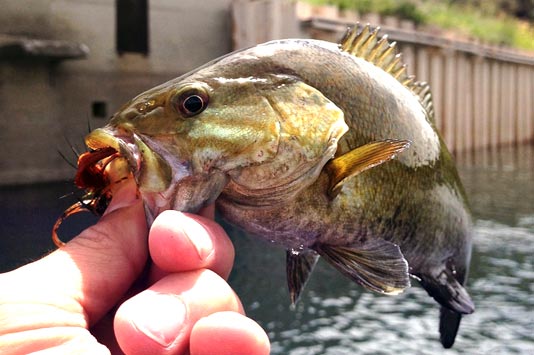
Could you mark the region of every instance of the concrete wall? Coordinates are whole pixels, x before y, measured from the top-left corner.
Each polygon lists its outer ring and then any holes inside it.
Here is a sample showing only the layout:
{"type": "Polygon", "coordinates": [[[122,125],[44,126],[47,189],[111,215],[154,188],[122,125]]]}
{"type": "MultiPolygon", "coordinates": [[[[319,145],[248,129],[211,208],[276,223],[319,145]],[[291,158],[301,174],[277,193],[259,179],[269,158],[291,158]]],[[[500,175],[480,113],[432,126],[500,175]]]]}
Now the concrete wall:
{"type": "Polygon", "coordinates": [[[88,120],[93,128],[105,124],[108,118],[92,117],[92,105],[97,102],[106,105],[108,117],[130,98],[155,85],[182,74],[214,58],[230,51],[232,47],[230,5],[232,0],[149,0],[149,55],[132,54],[118,55],[115,48],[115,0],[3,0],[0,15],[0,34],[42,39],[61,40],[85,43],[91,51],[86,59],[57,61],[36,58],[0,59],[0,185],[71,179],[75,172],[59,157],[58,149],[75,160],[64,137],[68,139],[81,150],[83,137],[87,132],[88,120]]]}

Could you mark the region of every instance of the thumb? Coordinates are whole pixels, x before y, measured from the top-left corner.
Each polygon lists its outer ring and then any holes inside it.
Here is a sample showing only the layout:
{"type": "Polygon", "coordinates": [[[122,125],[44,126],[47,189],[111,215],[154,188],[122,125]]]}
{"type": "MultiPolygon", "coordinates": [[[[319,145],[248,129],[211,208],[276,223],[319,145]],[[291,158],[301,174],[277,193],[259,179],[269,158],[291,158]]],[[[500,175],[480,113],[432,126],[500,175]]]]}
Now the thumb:
{"type": "Polygon", "coordinates": [[[64,246],[40,260],[22,267],[10,273],[13,280],[27,280],[22,282],[17,282],[18,294],[26,295],[28,302],[46,302],[84,314],[88,327],[93,324],[111,308],[122,296],[141,272],[147,259],[147,229],[142,202],[134,196],[136,192],[133,182],[127,182],[115,194],[109,207],[110,211],[103,216],[98,223],[87,229],[64,246]],[[28,289],[21,293],[20,287],[28,289]]]}

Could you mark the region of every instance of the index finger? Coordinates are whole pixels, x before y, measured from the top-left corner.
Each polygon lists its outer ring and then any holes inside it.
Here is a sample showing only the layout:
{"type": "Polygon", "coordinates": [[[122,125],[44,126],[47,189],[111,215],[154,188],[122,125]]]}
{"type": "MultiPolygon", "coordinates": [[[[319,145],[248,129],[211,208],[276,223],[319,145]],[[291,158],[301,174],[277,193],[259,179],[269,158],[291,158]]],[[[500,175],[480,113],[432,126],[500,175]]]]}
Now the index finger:
{"type": "MultiPolygon", "coordinates": [[[[203,269],[210,269],[226,279],[230,273],[235,255],[233,246],[224,229],[214,221],[202,216],[170,210],[161,213],[155,220],[150,230],[149,237],[149,246],[150,254],[155,265],[162,271],[171,273],[203,269]]],[[[213,214],[213,210],[208,208],[202,212],[208,215],[213,214]]]]}

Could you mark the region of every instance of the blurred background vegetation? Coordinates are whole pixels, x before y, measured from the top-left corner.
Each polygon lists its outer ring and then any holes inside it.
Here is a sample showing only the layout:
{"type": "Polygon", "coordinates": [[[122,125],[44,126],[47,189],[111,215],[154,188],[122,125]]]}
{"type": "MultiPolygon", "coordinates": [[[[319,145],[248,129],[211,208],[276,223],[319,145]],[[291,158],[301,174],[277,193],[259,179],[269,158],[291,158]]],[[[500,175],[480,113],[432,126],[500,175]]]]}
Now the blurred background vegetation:
{"type": "Polygon", "coordinates": [[[468,38],[482,41],[490,44],[507,46],[525,50],[534,51],[534,0],[305,0],[316,5],[336,5],[343,10],[357,10],[361,15],[372,12],[385,16],[394,16],[413,21],[417,26],[436,26],[468,38]]]}

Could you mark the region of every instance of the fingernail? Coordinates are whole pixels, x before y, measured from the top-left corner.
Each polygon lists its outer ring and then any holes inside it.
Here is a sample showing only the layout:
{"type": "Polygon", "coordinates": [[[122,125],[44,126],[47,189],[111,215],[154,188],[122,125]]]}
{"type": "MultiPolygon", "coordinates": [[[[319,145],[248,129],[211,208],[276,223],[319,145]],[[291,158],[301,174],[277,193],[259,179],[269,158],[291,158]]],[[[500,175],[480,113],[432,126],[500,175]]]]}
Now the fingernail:
{"type": "Polygon", "coordinates": [[[136,317],[133,321],[135,327],[147,336],[159,344],[164,347],[169,347],[177,339],[184,329],[184,324],[187,317],[187,312],[186,307],[182,300],[178,296],[150,291],[145,291],[143,296],[139,295],[136,297],[145,297],[141,301],[143,305],[143,310],[136,317]]]}
{"type": "Polygon", "coordinates": [[[200,260],[205,260],[213,251],[213,243],[211,238],[203,225],[198,221],[185,214],[184,213],[182,221],[182,230],[184,234],[189,240],[191,244],[197,252],[198,256],[200,260]]]}

